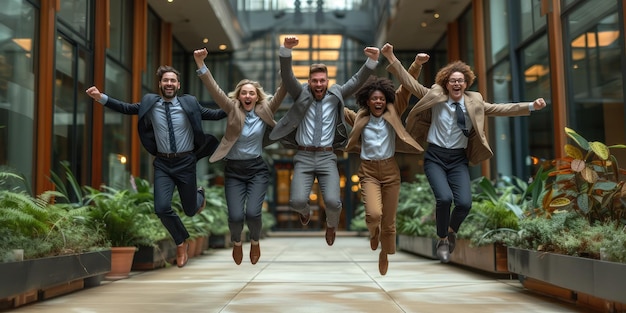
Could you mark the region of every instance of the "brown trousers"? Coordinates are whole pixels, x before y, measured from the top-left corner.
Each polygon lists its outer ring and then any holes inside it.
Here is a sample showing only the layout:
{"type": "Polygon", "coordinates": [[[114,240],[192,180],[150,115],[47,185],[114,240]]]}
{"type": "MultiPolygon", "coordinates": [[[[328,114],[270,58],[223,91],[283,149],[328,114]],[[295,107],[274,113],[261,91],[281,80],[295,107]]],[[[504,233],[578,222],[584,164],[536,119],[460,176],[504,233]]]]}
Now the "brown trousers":
{"type": "Polygon", "coordinates": [[[362,200],[364,204],[366,213],[366,223],[371,237],[380,227],[380,233],[381,249],[388,254],[394,254],[396,250],[396,213],[399,199],[400,185],[401,182],[399,169],[395,158],[392,157],[384,160],[361,160],[359,172],[362,194],[362,200]]]}

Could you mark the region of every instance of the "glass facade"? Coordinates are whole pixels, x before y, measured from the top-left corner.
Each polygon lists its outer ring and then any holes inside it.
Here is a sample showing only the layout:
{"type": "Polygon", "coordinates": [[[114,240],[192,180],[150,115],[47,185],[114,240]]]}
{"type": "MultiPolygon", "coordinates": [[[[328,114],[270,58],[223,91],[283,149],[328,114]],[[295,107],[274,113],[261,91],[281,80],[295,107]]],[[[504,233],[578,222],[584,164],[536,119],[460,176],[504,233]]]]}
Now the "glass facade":
{"type": "MultiPolygon", "coordinates": [[[[624,69],[624,39],[623,18],[617,12],[619,0],[599,0],[597,1],[579,1],[567,11],[564,17],[565,47],[567,51],[568,103],[568,119],[573,129],[589,140],[603,142],[610,145],[626,143],[624,116],[624,86],[623,82],[626,74],[618,69],[624,69]]],[[[626,164],[626,153],[618,149],[610,151],[618,157],[619,163],[626,164]]]]}
{"type": "MultiPolygon", "coordinates": [[[[111,43],[107,51],[105,71],[105,93],[109,96],[127,102],[132,102],[131,86],[132,46],[132,32],[127,31],[132,23],[133,15],[132,2],[120,0],[110,0],[111,16],[116,16],[111,22],[110,33],[111,43]]],[[[104,119],[102,155],[102,172],[103,182],[110,186],[117,188],[124,188],[129,185],[130,171],[131,137],[137,126],[132,121],[132,117],[104,108],[104,119]]]]}
{"type": "Polygon", "coordinates": [[[35,136],[35,111],[36,65],[35,58],[36,52],[34,44],[38,36],[39,21],[39,10],[24,0],[13,0],[4,2],[0,14],[0,167],[10,170],[24,176],[28,183],[32,183],[33,175],[35,136]]]}

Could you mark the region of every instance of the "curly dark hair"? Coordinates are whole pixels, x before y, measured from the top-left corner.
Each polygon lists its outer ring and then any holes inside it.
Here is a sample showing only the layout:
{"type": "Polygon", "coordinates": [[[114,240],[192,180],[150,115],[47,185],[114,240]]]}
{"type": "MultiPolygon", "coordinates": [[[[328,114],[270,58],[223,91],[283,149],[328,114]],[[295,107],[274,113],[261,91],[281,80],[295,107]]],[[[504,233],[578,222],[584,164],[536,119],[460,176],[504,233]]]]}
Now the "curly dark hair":
{"type": "Polygon", "coordinates": [[[461,61],[455,61],[450,63],[438,71],[435,79],[435,83],[442,87],[447,95],[448,92],[446,87],[448,83],[449,78],[453,73],[458,72],[463,73],[465,80],[467,88],[472,85],[476,77],[469,65],[461,61]]]}
{"type": "Polygon", "coordinates": [[[395,102],[395,89],[393,83],[390,79],[381,77],[371,76],[364,84],[355,94],[356,101],[360,108],[369,110],[368,102],[369,98],[374,91],[381,91],[385,97],[387,104],[395,102]]]}

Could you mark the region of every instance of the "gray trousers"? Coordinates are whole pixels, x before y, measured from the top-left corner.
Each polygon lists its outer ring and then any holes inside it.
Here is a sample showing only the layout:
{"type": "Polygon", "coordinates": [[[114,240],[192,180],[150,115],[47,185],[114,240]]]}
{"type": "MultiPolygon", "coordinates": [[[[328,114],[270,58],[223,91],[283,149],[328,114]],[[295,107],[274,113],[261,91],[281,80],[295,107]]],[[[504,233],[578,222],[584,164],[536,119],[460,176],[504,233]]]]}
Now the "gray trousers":
{"type": "Polygon", "coordinates": [[[245,221],[250,232],[250,240],[259,241],[262,228],[262,206],[266,195],[269,182],[269,170],[267,165],[261,157],[249,160],[227,160],[225,168],[225,195],[228,208],[229,222],[229,227],[231,234],[231,240],[234,242],[242,242],[241,235],[245,221]]]}
{"type": "Polygon", "coordinates": [[[338,227],[342,206],[340,194],[339,174],[337,167],[337,156],[331,151],[309,152],[311,151],[298,151],[294,157],[294,169],[290,195],[290,205],[293,210],[301,214],[305,214],[309,212],[309,197],[315,178],[317,178],[325,205],[327,227],[338,227]]]}

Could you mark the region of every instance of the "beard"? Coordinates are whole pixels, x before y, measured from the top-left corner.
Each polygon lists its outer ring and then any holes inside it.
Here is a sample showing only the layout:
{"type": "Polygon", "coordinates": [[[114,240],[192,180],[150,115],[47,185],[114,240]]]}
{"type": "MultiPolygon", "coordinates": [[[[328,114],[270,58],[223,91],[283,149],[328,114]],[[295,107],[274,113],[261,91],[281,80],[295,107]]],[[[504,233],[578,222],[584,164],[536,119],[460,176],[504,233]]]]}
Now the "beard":
{"type": "Polygon", "coordinates": [[[177,90],[175,89],[172,90],[166,89],[163,87],[160,88],[161,93],[164,98],[170,99],[175,97],[177,93],[177,90]]]}

